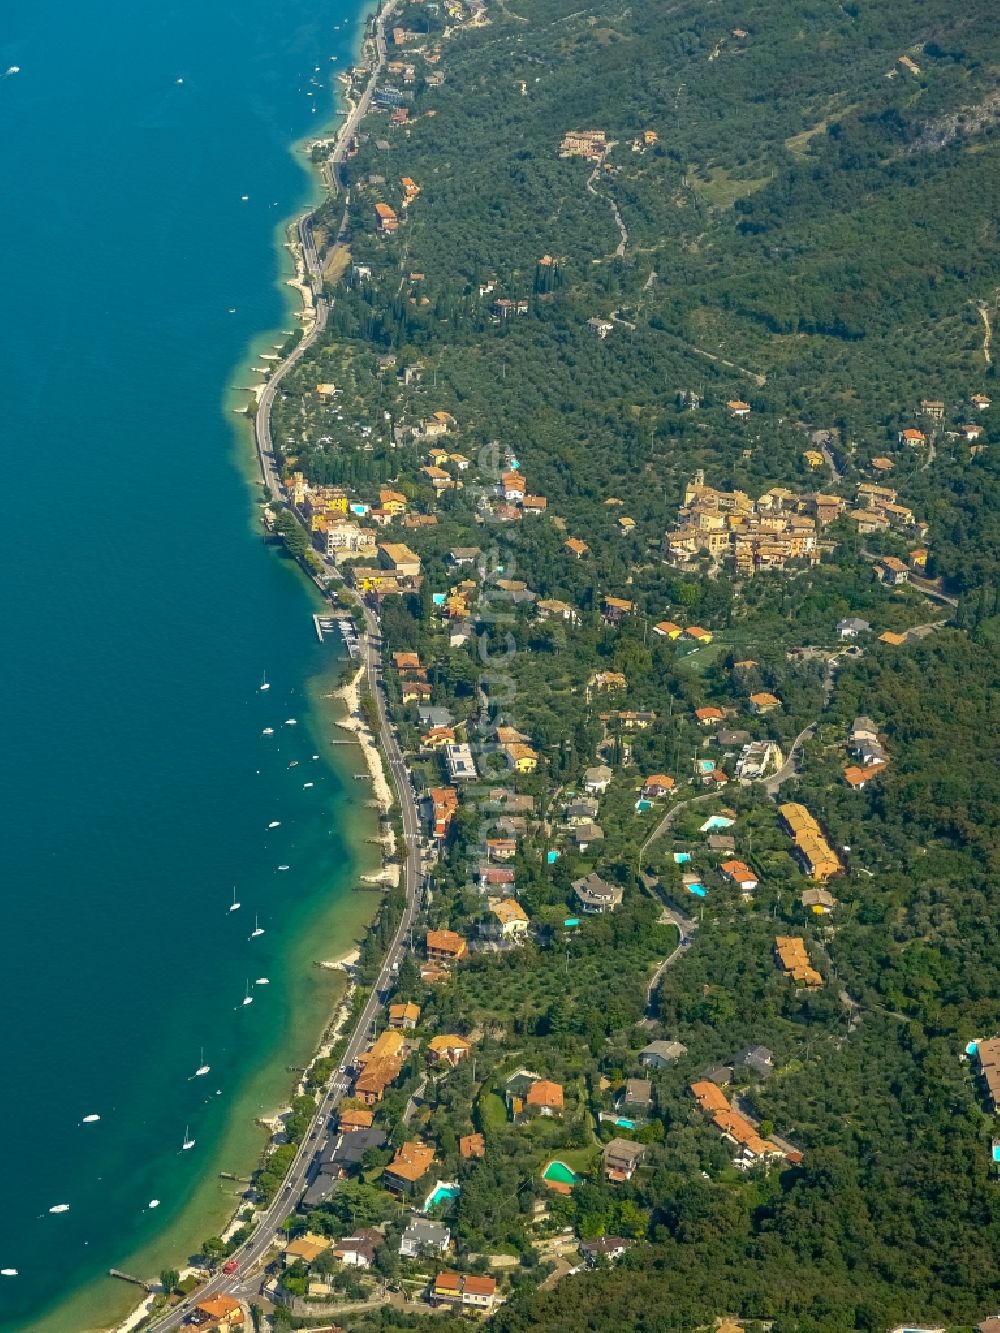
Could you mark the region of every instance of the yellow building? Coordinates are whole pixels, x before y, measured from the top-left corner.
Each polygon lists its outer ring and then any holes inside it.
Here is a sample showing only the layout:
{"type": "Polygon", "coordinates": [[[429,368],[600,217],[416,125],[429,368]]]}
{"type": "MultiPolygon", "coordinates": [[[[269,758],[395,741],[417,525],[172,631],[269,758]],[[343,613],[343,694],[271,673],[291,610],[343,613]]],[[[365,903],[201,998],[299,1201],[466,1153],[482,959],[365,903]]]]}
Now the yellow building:
{"type": "Polygon", "coordinates": [[[537,769],[538,757],[536,753],[530,746],[523,743],[513,743],[505,746],[505,752],[509,760],[517,772],[524,774],[532,773],[537,769]]]}
{"type": "Polygon", "coordinates": [[[384,488],[379,491],[380,507],[393,516],[398,516],[406,512],[407,506],[407,499],[403,494],[384,488]]]}

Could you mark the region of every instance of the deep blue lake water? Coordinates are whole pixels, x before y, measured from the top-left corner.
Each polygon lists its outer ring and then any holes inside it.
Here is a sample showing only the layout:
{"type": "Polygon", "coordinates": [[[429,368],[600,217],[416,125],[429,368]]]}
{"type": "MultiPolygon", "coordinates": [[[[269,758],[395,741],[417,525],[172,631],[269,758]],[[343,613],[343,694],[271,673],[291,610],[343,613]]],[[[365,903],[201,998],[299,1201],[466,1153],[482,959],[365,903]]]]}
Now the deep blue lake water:
{"type": "Polygon", "coordinates": [[[158,5],[86,0],[36,0],[0,14],[0,69],[21,68],[0,79],[0,363],[4,388],[0,440],[5,478],[5,550],[0,570],[0,759],[3,1065],[0,1129],[5,1161],[0,1209],[0,1267],[18,1268],[18,1278],[0,1279],[0,1329],[34,1329],[55,1298],[81,1290],[179,1216],[225,1132],[248,1072],[276,1060],[293,1020],[290,958],[320,903],[343,891],[353,867],[343,839],[358,796],[312,755],[324,744],[304,698],[305,683],[330,661],[313,637],[308,590],[254,529],[224,394],[254,334],[293,325],[278,280],[277,226],[309,196],[310,182],[290,144],[329,116],[331,73],[350,62],[358,8],[345,0],[170,0],[158,5]],[[211,1074],[191,1080],[203,1046],[211,1074]],[[267,933],[250,940],[255,912],[267,933]],[[186,1126],[197,1147],[180,1153],[186,1126]],[[234,884],[243,907],[229,913],[234,884]],[[255,1004],[241,1005],[249,979],[255,1004]]]}

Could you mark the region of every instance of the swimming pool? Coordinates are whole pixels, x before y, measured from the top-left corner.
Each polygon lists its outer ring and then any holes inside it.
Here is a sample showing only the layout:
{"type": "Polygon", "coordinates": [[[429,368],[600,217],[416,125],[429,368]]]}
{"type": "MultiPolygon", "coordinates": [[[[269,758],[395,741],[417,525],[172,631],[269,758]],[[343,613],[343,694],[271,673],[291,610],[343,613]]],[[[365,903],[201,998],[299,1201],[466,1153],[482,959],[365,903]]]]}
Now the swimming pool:
{"type": "Polygon", "coordinates": [[[635,807],[636,811],[643,812],[650,810],[652,807],[652,802],[645,799],[640,799],[636,802],[635,807]]]}
{"type": "Polygon", "coordinates": [[[714,760],[706,759],[698,759],[697,766],[699,772],[704,775],[710,774],[716,769],[716,764],[714,760]]]}
{"type": "Polygon", "coordinates": [[[634,1130],[636,1126],[633,1120],[623,1117],[617,1117],[613,1122],[616,1126],[630,1130],[634,1130]]]}
{"type": "Polygon", "coordinates": [[[438,1181],[434,1189],[424,1202],[423,1208],[424,1212],[438,1205],[449,1201],[457,1197],[460,1192],[460,1186],[456,1183],[438,1181]]]}
{"type": "Polygon", "coordinates": [[[994,1162],[1000,1164],[1000,1140],[998,1140],[993,1142],[992,1147],[992,1158],[994,1162]]]}
{"type": "Polygon", "coordinates": [[[978,1050],[978,1041],[973,1040],[968,1042],[965,1048],[966,1055],[975,1055],[978,1050]]]}
{"type": "Polygon", "coordinates": [[[577,1182],[578,1177],[566,1164],[558,1160],[553,1160],[546,1167],[542,1175],[542,1179],[560,1184],[572,1186],[577,1182]]]}
{"type": "Polygon", "coordinates": [[[718,815],[709,817],[700,827],[700,831],[707,832],[730,827],[735,823],[735,820],[725,816],[718,815]]]}
{"type": "Polygon", "coordinates": [[[686,886],[690,893],[701,898],[706,898],[706,889],[700,884],[690,884],[686,886]]]}
{"type": "Polygon", "coordinates": [[[571,918],[564,919],[564,927],[569,928],[577,928],[580,924],[580,919],[575,917],[571,918]]]}
{"type": "Polygon", "coordinates": [[[691,852],[673,852],[673,859],[676,865],[682,865],[691,861],[691,852]]]}
{"type": "Polygon", "coordinates": [[[546,858],[547,864],[552,865],[560,858],[560,852],[554,849],[548,851],[546,858]]]}

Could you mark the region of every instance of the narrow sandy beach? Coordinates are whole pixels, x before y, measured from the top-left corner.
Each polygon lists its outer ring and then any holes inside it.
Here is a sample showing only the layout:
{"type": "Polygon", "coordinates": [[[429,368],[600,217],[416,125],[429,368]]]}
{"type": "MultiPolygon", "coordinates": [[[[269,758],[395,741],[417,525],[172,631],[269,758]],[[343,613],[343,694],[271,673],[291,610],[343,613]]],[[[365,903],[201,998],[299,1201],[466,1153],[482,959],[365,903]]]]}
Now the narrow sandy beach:
{"type": "Polygon", "coordinates": [[[387,779],[381,755],[370,729],[364,719],[360,705],[360,683],[365,670],[362,665],[355,674],[336,694],[345,704],[346,716],[338,722],[339,726],[355,735],[362,750],[371,776],[373,793],[381,811],[386,814],[393,806],[393,797],[390,785],[387,779]]]}

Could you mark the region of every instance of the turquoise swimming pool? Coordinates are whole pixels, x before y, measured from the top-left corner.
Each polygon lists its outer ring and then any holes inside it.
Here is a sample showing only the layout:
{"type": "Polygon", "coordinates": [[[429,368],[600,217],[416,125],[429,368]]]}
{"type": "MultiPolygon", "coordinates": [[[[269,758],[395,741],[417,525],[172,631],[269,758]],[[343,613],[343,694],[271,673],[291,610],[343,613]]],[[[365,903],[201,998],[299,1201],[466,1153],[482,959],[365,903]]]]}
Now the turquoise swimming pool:
{"type": "Polygon", "coordinates": [[[1000,1141],[995,1141],[992,1146],[992,1158],[994,1162],[1000,1164],[1000,1141]]]}
{"type": "Polygon", "coordinates": [[[455,1198],[460,1194],[460,1186],[455,1183],[448,1183],[439,1181],[434,1189],[424,1202],[423,1211],[425,1212],[432,1208],[455,1198]]]}
{"type": "Polygon", "coordinates": [[[736,822],[731,818],[719,815],[715,815],[706,820],[700,828],[700,831],[708,832],[730,827],[736,822]]]}
{"type": "Polygon", "coordinates": [[[652,807],[652,802],[645,799],[639,799],[636,803],[635,807],[636,811],[643,812],[650,810],[652,807]]]}
{"type": "Polygon", "coordinates": [[[547,852],[546,860],[549,865],[555,864],[560,856],[560,851],[553,849],[547,852]]]}
{"type": "Polygon", "coordinates": [[[617,1117],[613,1122],[616,1126],[630,1130],[634,1130],[636,1126],[633,1120],[623,1117],[617,1117]]]}
{"type": "Polygon", "coordinates": [[[673,859],[676,865],[682,865],[691,861],[691,852],[673,852],[673,859]]]}
{"type": "Polygon", "coordinates": [[[701,884],[689,884],[687,887],[690,893],[701,898],[706,898],[706,889],[701,884]]]}
{"type": "Polygon", "coordinates": [[[543,1180],[555,1182],[559,1184],[572,1186],[576,1183],[578,1176],[564,1163],[554,1159],[547,1166],[542,1175],[543,1180]]]}

